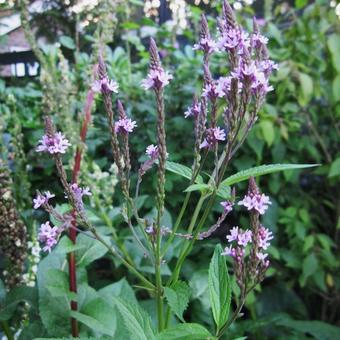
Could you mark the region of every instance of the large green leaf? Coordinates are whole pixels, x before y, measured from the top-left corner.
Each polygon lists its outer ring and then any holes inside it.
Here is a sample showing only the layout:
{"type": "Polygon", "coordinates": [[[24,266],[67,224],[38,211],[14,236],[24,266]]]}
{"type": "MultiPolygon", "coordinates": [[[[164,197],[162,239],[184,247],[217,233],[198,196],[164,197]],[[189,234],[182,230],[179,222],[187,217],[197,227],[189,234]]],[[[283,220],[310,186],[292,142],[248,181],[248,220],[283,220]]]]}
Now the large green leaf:
{"type": "Polygon", "coordinates": [[[255,177],[277,172],[282,171],[290,170],[307,168],[314,167],[318,166],[320,164],[271,164],[269,165],[263,165],[255,167],[245,170],[239,172],[229,177],[222,181],[221,186],[227,185],[229,186],[236,183],[249,179],[251,177],[255,177]]]}
{"type": "Polygon", "coordinates": [[[24,286],[20,286],[12,289],[5,295],[3,290],[2,297],[0,303],[0,321],[4,321],[8,320],[12,317],[16,310],[17,306],[20,302],[27,302],[29,305],[37,310],[38,309],[37,300],[37,292],[35,288],[24,286]]]}
{"type": "MultiPolygon", "coordinates": [[[[108,249],[101,243],[97,240],[89,237],[81,233],[77,238],[77,245],[81,248],[76,251],[77,266],[86,266],[94,261],[99,258],[105,255],[108,249]]],[[[108,237],[103,237],[104,240],[109,243],[110,242],[108,237]]]]}
{"type": "Polygon", "coordinates": [[[298,331],[304,334],[308,334],[312,336],[318,340],[329,340],[340,339],[340,328],[320,321],[301,321],[285,319],[283,320],[278,320],[277,323],[278,325],[293,329],[293,330],[298,331]]]}
{"type": "Polygon", "coordinates": [[[217,338],[211,335],[209,331],[201,325],[193,323],[186,323],[184,324],[180,324],[169,328],[163,331],[157,335],[157,340],[208,340],[206,339],[212,340],[217,338]]]}
{"type": "Polygon", "coordinates": [[[115,334],[117,322],[116,317],[116,313],[108,303],[101,298],[97,298],[88,303],[80,312],[75,312],[71,311],[71,316],[75,317],[79,321],[88,327],[92,329],[95,333],[100,332],[100,333],[112,336],[115,334]]]}
{"type": "Polygon", "coordinates": [[[38,267],[37,279],[39,295],[39,313],[43,324],[48,332],[49,336],[69,336],[70,312],[70,308],[68,299],[53,297],[47,287],[48,283],[48,271],[51,269],[56,269],[60,270],[63,268],[66,258],[64,254],[59,254],[56,248],[41,261],[38,267]]]}
{"type": "Polygon", "coordinates": [[[136,304],[138,303],[133,290],[125,278],[124,278],[119,281],[104,287],[98,291],[99,296],[103,298],[104,300],[108,300],[113,296],[119,297],[126,301],[136,304]]]}
{"type": "Polygon", "coordinates": [[[222,251],[223,251],[221,245],[217,245],[210,263],[209,270],[209,279],[208,277],[209,286],[210,300],[214,319],[218,330],[220,330],[227,321],[229,315],[231,300],[231,286],[227,269],[225,256],[221,255],[222,251]]]}
{"type": "Polygon", "coordinates": [[[155,339],[154,331],[152,329],[150,316],[138,305],[128,302],[128,303],[120,298],[116,297],[112,297],[112,298],[117,309],[123,318],[125,326],[131,337],[135,340],[151,340],[155,339]]]}
{"type": "MultiPolygon", "coordinates": [[[[186,178],[190,180],[192,177],[192,170],[188,167],[178,163],[170,161],[167,161],[165,166],[167,170],[174,173],[186,178]]],[[[196,178],[195,182],[198,183],[203,183],[203,180],[201,176],[199,174],[196,178]]]]}
{"type": "Polygon", "coordinates": [[[177,316],[180,319],[184,322],[183,316],[183,312],[184,312],[188,305],[191,292],[190,288],[186,283],[182,281],[179,281],[171,287],[165,287],[164,289],[164,293],[169,305],[171,309],[177,316]]]}

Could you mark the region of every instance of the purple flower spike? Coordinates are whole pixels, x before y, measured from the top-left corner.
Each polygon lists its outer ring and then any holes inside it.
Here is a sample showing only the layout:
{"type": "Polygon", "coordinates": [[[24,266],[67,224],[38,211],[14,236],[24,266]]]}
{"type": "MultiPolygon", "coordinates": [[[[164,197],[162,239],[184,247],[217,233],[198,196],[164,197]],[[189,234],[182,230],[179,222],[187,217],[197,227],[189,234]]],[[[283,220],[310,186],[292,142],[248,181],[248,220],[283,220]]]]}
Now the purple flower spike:
{"type": "Polygon", "coordinates": [[[246,207],[249,210],[256,210],[259,214],[263,215],[268,208],[268,205],[272,204],[269,198],[269,197],[264,194],[256,193],[249,192],[244,198],[244,199],[238,202],[238,205],[242,205],[246,207]]]}
{"type": "Polygon", "coordinates": [[[83,188],[79,187],[77,183],[73,183],[70,187],[74,194],[77,206],[79,210],[83,210],[84,209],[83,200],[83,196],[90,196],[92,195],[89,188],[87,187],[83,188]]]}
{"type": "Polygon", "coordinates": [[[158,146],[155,146],[152,144],[150,145],[146,148],[146,155],[147,155],[152,159],[157,159],[159,155],[158,146]]]}
{"type": "Polygon", "coordinates": [[[34,209],[37,209],[44,204],[48,203],[48,200],[51,198],[55,197],[55,195],[50,193],[49,191],[45,191],[44,194],[38,194],[36,198],[34,199],[33,200],[34,205],[34,209]]]}
{"type": "Polygon", "coordinates": [[[142,87],[146,90],[153,89],[160,89],[165,87],[173,77],[166,71],[164,71],[161,67],[157,69],[150,69],[149,74],[148,74],[146,79],[142,80],[142,84],[141,82],[142,87]]]}
{"type": "Polygon", "coordinates": [[[36,149],[37,152],[47,152],[51,154],[61,153],[64,154],[69,146],[71,146],[71,145],[61,132],[57,132],[52,136],[44,135],[40,141],[39,139],[39,143],[36,149]]]}
{"type": "Polygon", "coordinates": [[[113,80],[109,80],[108,78],[104,77],[103,79],[95,80],[92,85],[92,90],[97,93],[110,93],[115,92],[113,93],[118,93],[119,86],[118,83],[113,80]]]}
{"type": "Polygon", "coordinates": [[[201,104],[199,102],[195,101],[194,102],[187,110],[184,114],[185,118],[192,117],[190,116],[197,117],[199,115],[201,108],[201,104]]]}
{"type": "Polygon", "coordinates": [[[118,133],[129,133],[133,132],[133,129],[137,126],[136,121],[132,121],[132,120],[128,118],[124,118],[119,120],[115,123],[115,132],[118,133]]]}
{"type": "Polygon", "coordinates": [[[201,142],[200,148],[211,148],[215,146],[219,141],[224,141],[226,137],[225,131],[219,127],[214,127],[216,128],[211,128],[207,129],[206,133],[206,137],[202,143],[201,142]]]}
{"type": "Polygon", "coordinates": [[[227,214],[232,211],[233,207],[233,203],[229,201],[224,201],[219,204],[223,207],[224,210],[224,213],[228,213],[227,214]]]}
{"type": "Polygon", "coordinates": [[[230,231],[230,235],[227,235],[226,237],[229,243],[233,242],[231,241],[237,240],[239,232],[239,227],[235,226],[237,227],[233,227],[230,231]]]}
{"type": "Polygon", "coordinates": [[[259,229],[259,247],[265,250],[270,246],[270,242],[268,242],[274,238],[271,231],[268,229],[262,226],[259,229]]]}
{"type": "Polygon", "coordinates": [[[192,50],[201,50],[207,53],[208,54],[210,54],[216,51],[218,51],[218,49],[217,45],[215,41],[209,38],[201,38],[199,42],[193,46],[192,50]]]}
{"type": "Polygon", "coordinates": [[[51,226],[49,221],[45,222],[47,223],[41,224],[38,236],[40,241],[46,244],[43,248],[43,251],[48,252],[46,251],[51,252],[52,249],[57,243],[58,238],[60,234],[59,228],[55,226],[53,227],[51,226]]]}

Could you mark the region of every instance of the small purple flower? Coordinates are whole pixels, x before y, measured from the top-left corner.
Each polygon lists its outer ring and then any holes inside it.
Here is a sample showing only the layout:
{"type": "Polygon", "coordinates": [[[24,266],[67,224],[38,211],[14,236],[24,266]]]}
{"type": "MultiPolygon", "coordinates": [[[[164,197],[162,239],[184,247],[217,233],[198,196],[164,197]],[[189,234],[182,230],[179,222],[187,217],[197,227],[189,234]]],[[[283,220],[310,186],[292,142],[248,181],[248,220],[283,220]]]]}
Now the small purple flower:
{"type": "Polygon", "coordinates": [[[247,246],[247,244],[251,242],[252,238],[252,231],[248,230],[243,231],[238,233],[237,241],[238,245],[245,247],[247,246]]]}
{"type": "Polygon", "coordinates": [[[218,90],[217,92],[217,87],[215,83],[209,83],[211,84],[207,84],[203,89],[203,91],[202,96],[210,99],[211,100],[215,100],[219,95],[218,90]]]}
{"type": "Polygon", "coordinates": [[[254,210],[258,211],[259,214],[263,215],[268,208],[268,205],[272,204],[269,198],[269,197],[264,194],[256,193],[248,193],[244,198],[244,199],[238,202],[238,205],[242,205],[246,207],[249,210],[254,210]]]}
{"type": "Polygon", "coordinates": [[[97,80],[94,81],[92,85],[92,90],[97,93],[110,93],[115,92],[113,93],[118,93],[119,86],[118,83],[113,80],[109,80],[109,79],[105,77],[105,78],[97,80]]]}
{"type": "Polygon", "coordinates": [[[253,48],[257,49],[262,47],[262,46],[267,44],[268,42],[268,38],[264,36],[258,32],[257,33],[252,35],[252,44],[253,48]]]}
{"type": "Polygon", "coordinates": [[[124,118],[119,120],[115,123],[115,132],[118,133],[129,133],[133,132],[133,130],[137,125],[137,123],[128,118],[124,118]]]}
{"type": "Polygon", "coordinates": [[[224,201],[219,204],[223,207],[224,213],[226,213],[227,214],[231,212],[233,208],[233,203],[229,201],[224,201]]]}
{"type": "Polygon", "coordinates": [[[269,75],[274,71],[272,70],[278,70],[278,65],[276,63],[269,59],[265,60],[262,60],[259,65],[259,67],[263,72],[268,79],[269,75]]]}
{"type": "Polygon", "coordinates": [[[262,261],[263,263],[265,259],[266,259],[268,255],[267,253],[257,253],[256,255],[258,259],[262,261]]]}
{"type": "Polygon", "coordinates": [[[55,226],[53,227],[51,226],[49,221],[45,222],[47,223],[41,224],[40,229],[38,235],[39,240],[45,244],[44,248],[43,246],[43,251],[47,252],[45,251],[51,252],[51,250],[57,243],[58,238],[60,234],[59,228],[55,226]]]}
{"type": "Polygon", "coordinates": [[[219,141],[224,141],[226,137],[225,131],[219,127],[214,127],[216,128],[211,128],[207,129],[206,133],[206,137],[202,143],[201,142],[200,148],[211,148],[215,146],[219,141]]]}
{"type": "Polygon", "coordinates": [[[237,227],[233,227],[230,231],[230,235],[225,236],[230,244],[231,242],[238,239],[239,231],[239,227],[235,226],[237,227]]]}
{"type": "Polygon", "coordinates": [[[207,53],[208,54],[210,54],[216,51],[218,51],[218,49],[217,45],[215,41],[209,38],[201,38],[199,42],[193,46],[192,50],[201,50],[207,53]]]}
{"type": "Polygon", "coordinates": [[[197,117],[199,115],[201,107],[201,104],[199,102],[195,101],[187,110],[184,114],[185,118],[192,117],[190,116],[197,117]]]}
{"type": "Polygon", "coordinates": [[[268,229],[262,226],[259,229],[259,247],[265,250],[270,246],[270,242],[268,242],[274,238],[272,232],[268,229]]]}
{"type": "Polygon", "coordinates": [[[232,256],[232,258],[235,254],[235,250],[236,249],[232,248],[232,245],[228,245],[230,246],[225,247],[224,251],[220,254],[226,256],[232,256]]]}
{"type": "MultiPolygon", "coordinates": [[[[230,76],[228,77],[220,77],[217,81],[216,92],[217,92],[219,97],[223,97],[231,91],[231,82],[233,78],[234,77],[230,76]]],[[[242,83],[240,82],[238,82],[238,92],[241,92],[242,87],[242,83]]]]}
{"type": "Polygon", "coordinates": [[[252,89],[255,94],[264,95],[268,92],[273,90],[273,87],[269,85],[269,83],[268,79],[263,72],[256,71],[254,75],[254,79],[255,78],[251,86],[252,89]]]}
{"type": "Polygon", "coordinates": [[[48,200],[51,198],[55,197],[55,195],[50,193],[49,191],[45,191],[44,194],[38,194],[36,198],[34,199],[33,200],[34,205],[34,209],[37,209],[44,204],[48,203],[48,200]]]}
{"type": "Polygon", "coordinates": [[[243,54],[244,49],[248,49],[250,45],[249,35],[245,32],[243,31],[238,28],[232,29],[234,28],[223,31],[221,36],[218,41],[217,45],[220,50],[223,51],[233,51],[237,50],[239,54],[243,54]]]}
{"type": "Polygon", "coordinates": [[[146,90],[148,90],[152,88],[155,89],[160,89],[165,87],[173,77],[167,71],[165,72],[162,68],[159,68],[155,69],[151,69],[148,74],[146,79],[142,80],[142,87],[146,90]]]}
{"type": "Polygon", "coordinates": [[[159,155],[159,153],[158,146],[156,146],[152,144],[150,145],[146,148],[146,153],[145,151],[146,155],[147,155],[152,159],[157,159],[159,155]]]}
{"type": "Polygon", "coordinates": [[[57,132],[52,136],[44,135],[39,142],[39,143],[36,149],[37,152],[47,152],[51,154],[61,153],[64,154],[69,146],[71,146],[71,145],[61,132],[57,132]]]}
{"type": "Polygon", "coordinates": [[[83,210],[84,206],[83,205],[83,199],[82,201],[83,196],[90,196],[92,195],[90,191],[89,187],[87,187],[83,188],[79,187],[77,183],[73,183],[70,187],[74,194],[76,202],[77,205],[79,210],[83,210]]]}

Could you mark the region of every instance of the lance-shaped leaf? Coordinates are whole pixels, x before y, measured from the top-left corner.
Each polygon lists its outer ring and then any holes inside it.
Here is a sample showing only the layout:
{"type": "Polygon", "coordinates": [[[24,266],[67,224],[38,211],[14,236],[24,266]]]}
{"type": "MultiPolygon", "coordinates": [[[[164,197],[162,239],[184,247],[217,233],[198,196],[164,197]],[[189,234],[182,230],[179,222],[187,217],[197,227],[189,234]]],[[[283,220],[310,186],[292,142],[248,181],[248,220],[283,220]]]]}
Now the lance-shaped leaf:
{"type": "Polygon", "coordinates": [[[227,269],[225,256],[221,255],[222,251],[221,245],[217,245],[214,252],[209,268],[209,280],[208,278],[209,286],[210,300],[214,319],[217,327],[217,331],[221,329],[228,319],[230,309],[231,299],[231,286],[227,269]]]}
{"type": "Polygon", "coordinates": [[[217,338],[211,335],[209,331],[201,325],[192,323],[187,323],[185,324],[180,324],[169,328],[163,331],[157,336],[156,340],[208,340],[206,339],[212,340],[217,338]]]}
{"type": "MultiPolygon", "coordinates": [[[[190,180],[192,177],[192,170],[188,167],[184,165],[175,162],[169,161],[167,161],[165,165],[166,169],[167,170],[174,173],[179,175],[190,180]]],[[[199,174],[196,178],[195,182],[198,183],[203,183],[203,180],[201,176],[199,174]]]]}
{"type": "Polygon", "coordinates": [[[281,171],[298,169],[314,167],[319,166],[319,164],[272,164],[268,165],[262,165],[238,172],[222,181],[221,186],[229,186],[236,183],[249,179],[251,177],[256,177],[264,175],[281,171]]]}

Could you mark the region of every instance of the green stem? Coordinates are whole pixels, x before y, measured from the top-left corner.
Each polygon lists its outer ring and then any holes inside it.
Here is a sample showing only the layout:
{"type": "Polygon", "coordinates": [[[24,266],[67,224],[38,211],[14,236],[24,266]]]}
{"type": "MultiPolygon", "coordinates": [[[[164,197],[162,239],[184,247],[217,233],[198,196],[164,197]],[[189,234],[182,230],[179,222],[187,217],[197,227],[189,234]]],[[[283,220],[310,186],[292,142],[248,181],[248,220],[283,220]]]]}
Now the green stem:
{"type": "Polygon", "coordinates": [[[4,333],[7,337],[8,340],[14,340],[14,337],[12,332],[9,326],[7,321],[1,321],[1,327],[4,333]]]}
{"type": "Polygon", "coordinates": [[[104,240],[97,232],[94,228],[91,228],[91,231],[99,242],[100,242],[108,249],[109,253],[113,255],[113,256],[117,256],[127,268],[141,280],[148,288],[155,289],[155,286],[148,280],[132,265],[115,251],[113,250],[111,246],[107,244],[104,240]]]}
{"type": "Polygon", "coordinates": [[[161,254],[161,235],[160,220],[160,216],[159,214],[157,221],[158,226],[157,224],[156,246],[155,255],[156,259],[155,264],[156,288],[156,294],[157,314],[158,326],[158,330],[160,333],[163,329],[164,318],[163,317],[163,309],[162,288],[161,263],[162,259],[161,254]]]}

